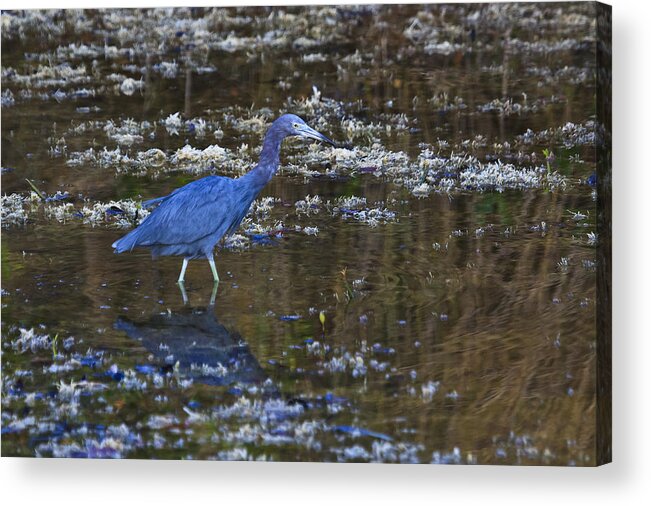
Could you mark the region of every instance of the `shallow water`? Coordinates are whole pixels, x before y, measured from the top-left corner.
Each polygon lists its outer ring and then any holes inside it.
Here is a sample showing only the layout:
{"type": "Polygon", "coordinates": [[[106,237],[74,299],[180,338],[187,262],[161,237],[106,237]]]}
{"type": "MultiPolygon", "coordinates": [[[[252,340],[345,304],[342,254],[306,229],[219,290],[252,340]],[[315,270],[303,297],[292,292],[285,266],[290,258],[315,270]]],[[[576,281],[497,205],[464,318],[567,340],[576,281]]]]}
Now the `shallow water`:
{"type": "Polygon", "coordinates": [[[3,455],[581,465],[595,464],[595,250],[588,234],[595,231],[595,200],[588,179],[594,171],[594,144],[558,130],[569,122],[589,126],[594,114],[594,26],[590,24],[592,5],[511,6],[402,7],[289,10],[292,19],[266,9],[178,11],[172,14],[120,11],[50,14],[38,32],[17,13],[2,14],[16,31],[3,30],[2,83],[14,98],[2,107],[2,194],[29,194],[26,177],[48,196],[68,191],[73,208],[61,223],[47,213],[47,204],[25,204],[25,222],[2,221],[3,455]],[[410,164],[407,176],[364,159],[343,167],[327,147],[287,142],[281,169],[260,197],[273,197],[269,209],[254,212],[241,231],[243,248],[221,247],[216,256],[221,279],[214,306],[209,306],[213,286],[207,261],[192,261],[186,275],[187,305],[175,282],[181,262],[176,258],[151,259],[146,250],[116,257],[109,246],[126,231],[116,225],[121,209],[90,220],[70,214],[94,203],[156,197],[209,172],[238,176],[237,159],[255,160],[266,124],[281,111],[304,107],[311,96],[317,112],[296,111],[331,138],[368,150],[375,142],[390,155],[402,151],[413,161],[429,146],[446,159],[453,154],[553,172],[565,182],[559,186],[455,186],[446,193],[435,180],[422,195],[412,181],[425,182],[410,164]],[[74,153],[118,148],[132,159],[152,148],[161,149],[166,158],[164,164],[101,163],[74,153]],[[201,149],[218,143],[233,157],[192,170],[172,156],[186,144],[201,149]],[[24,83],[14,77],[33,73],[39,64],[85,66],[84,80],[49,83],[40,78],[24,83]],[[117,141],[106,121],[119,125],[129,117],[140,124],[131,143],[117,141]],[[61,49],[80,42],[100,48],[96,55],[67,54],[61,49]],[[486,103],[508,97],[524,109],[487,110],[486,103]],[[219,41],[254,37],[246,49],[229,52],[219,41]],[[176,135],[163,122],[177,111],[185,122],[176,135]],[[363,208],[390,211],[377,223],[358,213],[363,208]],[[127,96],[120,87],[126,75],[144,87],[127,96]],[[17,341],[24,336],[50,336],[27,350],[17,341]],[[317,44],[296,43],[302,22],[317,44]],[[337,198],[364,197],[367,203],[350,209],[337,198]],[[529,128],[535,134],[552,128],[561,133],[518,140],[529,128]],[[317,194],[322,199],[302,212],[299,202],[317,194]],[[177,69],[166,76],[160,62],[177,62],[177,69]],[[446,40],[458,45],[451,53],[435,44],[446,40]],[[208,122],[205,135],[197,133],[198,117],[208,122]],[[84,88],[95,96],[70,96],[70,91],[84,88]],[[531,22],[539,28],[534,48],[530,29],[531,22]],[[392,130],[368,126],[391,123],[392,130]]]}

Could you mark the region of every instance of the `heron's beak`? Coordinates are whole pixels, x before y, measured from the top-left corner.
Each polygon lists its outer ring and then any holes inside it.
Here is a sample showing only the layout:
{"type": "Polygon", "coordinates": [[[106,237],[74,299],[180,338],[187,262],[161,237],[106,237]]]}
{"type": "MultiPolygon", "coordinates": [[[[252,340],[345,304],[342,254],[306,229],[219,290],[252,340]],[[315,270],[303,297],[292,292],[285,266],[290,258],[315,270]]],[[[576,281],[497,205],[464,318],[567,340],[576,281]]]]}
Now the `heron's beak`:
{"type": "Polygon", "coordinates": [[[309,138],[325,142],[335,147],[337,147],[336,143],[324,135],[317,131],[306,125],[299,128],[298,132],[301,137],[309,138]]]}

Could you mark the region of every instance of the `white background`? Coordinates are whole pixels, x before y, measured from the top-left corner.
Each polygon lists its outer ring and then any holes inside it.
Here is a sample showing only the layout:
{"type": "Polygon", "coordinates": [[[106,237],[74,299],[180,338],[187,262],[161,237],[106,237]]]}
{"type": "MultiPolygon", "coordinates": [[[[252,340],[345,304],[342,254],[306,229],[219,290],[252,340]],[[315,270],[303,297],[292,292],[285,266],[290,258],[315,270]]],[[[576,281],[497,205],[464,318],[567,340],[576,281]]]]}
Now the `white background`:
{"type": "MultiPolygon", "coordinates": [[[[595,469],[464,466],[321,464],[51,460],[4,458],[0,460],[0,496],[5,504],[85,504],[102,505],[219,503],[224,504],[365,504],[435,504],[439,503],[519,505],[580,504],[651,504],[650,386],[651,338],[649,334],[649,255],[651,184],[651,88],[649,68],[651,45],[650,3],[642,0],[613,0],[614,141],[613,210],[614,392],[614,464],[595,469]]],[[[45,7],[134,7],[130,1],[32,1],[2,0],[1,9],[45,7]]],[[[214,5],[218,2],[201,0],[150,1],[134,0],[137,6],[214,5]]],[[[306,3],[268,0],[257,4],[306,3]]],[[[257,3],[244,0],[240,4],[257,3]]]]}

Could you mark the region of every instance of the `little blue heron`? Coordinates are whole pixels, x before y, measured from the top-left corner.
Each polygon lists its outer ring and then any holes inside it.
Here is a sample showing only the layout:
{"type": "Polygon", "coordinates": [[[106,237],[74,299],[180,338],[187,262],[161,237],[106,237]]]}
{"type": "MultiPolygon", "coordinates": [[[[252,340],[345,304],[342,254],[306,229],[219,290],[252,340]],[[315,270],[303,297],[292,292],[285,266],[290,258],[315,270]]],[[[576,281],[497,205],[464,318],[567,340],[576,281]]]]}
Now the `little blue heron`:
{"type": "Polygon", "coordinates": [[[310,127],[298,116],[286,113],[274,121],[265,136],[259,162],[256,167],[238,179],[218,176],[210,176],[191,182],[167,195],[144,202],[142,206],[147,207],[158,204],[157,208],[135,229],[112,244],[116,254],[129,251],[137,247],[150,247],[153,256],[166,255],[177,255],[185,257],[178,280],[183,293],[184,275],[190,259],[206,257],[210,265],[215,284],[220,282],[214,260],[213,251],[216,244],[224,236],[235,232],[258,194],[274,175],[279,165],[279,153],[282,142],[286,137],[296,136],[323,141],[336,146],[333,141],[310,127]]]}

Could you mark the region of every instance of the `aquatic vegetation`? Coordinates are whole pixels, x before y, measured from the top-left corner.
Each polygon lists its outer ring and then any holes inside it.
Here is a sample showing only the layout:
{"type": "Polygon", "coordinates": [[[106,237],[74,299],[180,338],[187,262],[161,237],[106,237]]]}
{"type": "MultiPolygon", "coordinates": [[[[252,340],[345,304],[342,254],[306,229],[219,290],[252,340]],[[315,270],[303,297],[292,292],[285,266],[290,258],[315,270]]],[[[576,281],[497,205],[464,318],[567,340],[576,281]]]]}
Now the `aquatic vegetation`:
{"type": "Polygon", "coordinates": [[[586,67],[565,66],[557,69],[553,69],[548,67],[531,67],[526,69],[528,74],[539,77],[538,87],[543,87],[562,82],[568,82],[573,85],[577,85],[585,83],[594,78],[594,68],[586,67]]]}
{"type": "Polygon", "coordinates": [[[315,121],[310,121],[310,124],[315,124],[314,128],[319,130],[326,126],[329,117],[336,117],[340,118],[345,115],[345,105],[338,101],[330,98],[324,97],[317,87],[313,85],[312,90],[312,96],[296,98],[288,97],[288,98],[281,112],[286,112],[293,111],[295,114],[315,119],[315,121]]]}
{"type": "Polygon", "coordinates": [[[301,57],[303,62],[310,63],[320,63],[326,61],[327,61],[327,56],[321,53],[312,53],[310,54],[306,54],[301,57]]]}
{"type": "Polygon", "coordinates": [[[239,234],[232,234],[224,239],[224,247],[228,249],[235,250],[244,250],[249,248],[250,242],[248,238],[243,235],[239,234]]]}
{"type": "Polygon", "coordinates": [[[359,222],[364,223],[372,227],[396,221],[398,216],[396,212],[380,207],[371,208],[364,206],[366,199],[360,199],[357,197],[345,197],[334,202],[336,203],[331,207],[331,213],[335,216],[340,215],[343,220],[353,219],[359,222]]]}
{"type": "Polygon", "coordinates": [[[530,101],[525,94],[520,102],[515,102],[513,98],[509,98],[503,99],[497,98],[485,104],[478,105],[477,110],[482,113],[491,112],[496,112],[504,116],[508,116],[513,114],[534,113],[550,104],[557,104],[565,102],[564,98],[553,95],[549,97],[540,97],[530,101]]]}
{"type": "Polygon", "coordinates": [[[184,147],[176,151],[170,158],[170,163],[180,169],[184,168],[193,172],[200,172],[209,168],[213,168],[215,164],[219,164],[223,167],[225,162],[227,162],[232,155],[226,149],[216,145],[211,145],[202,150],[193,147],[189,145],[185,145],[184,147]]]}
{"type": "Polygon", "coordinates": [[[107,136],[111,139],[115,141],[120,145],[130,146],[135,143],[142,143],[144,139],[143,134],[147,131],[152,129],[152,125],[146,121],[139,123],[130,118],[128,119],[122,120],[120,125],[116,125],[110,120],[106,123],[103,129],[107,136]]]}
{"type": "Polygon", "coordinates": [[[42,349],[47,349],[52,346],[53,340],[47,335],[37,334],[33,328],[29,329],[19,328],[20,336],[10,342],[11,347],[22,353],[29,350],[33,353],[42,349]]]}
{"type": "MultiPolygon", "coordinates": [[[[9,195],[2,195],[1,200],[1,205],[0,210],[1,214],[0,219],[3,228],[15,225],[23,225],[27,222],[28,214],[27,206],[35,202],[30,198],[26,198],[19,194],[11,194],[9,195]]],[[[34,193],[35,200],[40,198],[34,193]]]]}
{"type": "Polygon", "coordinates": [[[162,61],[154,65],[153,69],[161,74],[162,77],[168,79],[175,79],[179,71],[179,64],[175,61],[170,62],[162,61]]]}
{"type": "Polygon", "coordinates": [[[354,118],[345,118],[341,120],[341,128],[345,136],[347,141],[351,142],[359,139],[363,139],[367,142],[372,142],[380,140],[376,135],[381,132],[390,131],[390,125],[386,125],[378,123],[377,124],[360,121],[354,118]]]}
{"type": "Polygon", "coordinates": [[[546,54],[564,51],[576,51],[587,48],[594,43],[594,39],[590,38],[579,39],[567,38],[556,41],[533,42],[520,40],[516,38],[508,41],[510,50],[514,50],[519,52],[540,53],[546,54]]]}
{"type": "Polygon", "coordinates": [[[149,215],[149,211],[141,207],[140,203],[129,199],[113,201],[105,203],[96,202],[91,206],[85,205],[76,211],[78,217],[85,223],[95,226],[101,223],[110,224],[119,228],[129,228],[138,225],[149,215]]]}
{"type": "Polygon", "coordinates": [[[439,111],[444,112],[454,111],[461,110],[465,110],[467,107],[462,97],[456,96],[450,98],[446,92],[444,92],[432,97],[427,100],[428,104],[439,111]]]}
{"type": "Polygon", "coordinates": [[[507,189],[521,189],[542,188],[555,189],[566,185],[565,178],[556,172],[549,172],[542,167],[532,168],[518,168],[511,164],[504,164],[497,162],[486,164],[471,163],[468,168],[459,173],[460,184],[461,188],[469,188],[483,191],[490,189],[501,192],[507,189]]]}
{"type": "Polygon", "coordinates": [[[425,402],[431,402],[434,396],[438,391],[440,386],[440,382],[429,381],[421,386],[422,393],[422,397],[425,402]]]}
{"type": "MultiPolygon", "coordinates": [[[[452,452],[446,453],[442,453],[438,451],[433,452],[432,457],[431,464],[462,464],[462,458],[460,449],[458,447],[454,447],[452,452]]],[[[467,463],[472,463],[471,461],[467,463]]]]}
{"type": "Polygon", "coordinates": [[[296,209],[296,214],[302,214],[306,215],[315,214],[319,213],[322,203],[321,197],[317,195],[313,196],[307,195],[304,199],[297,201],[294,205],[296,209]]]}
{"type": "Polygon", "coordinates": [[[61,202],[61,199],[49,199],[38,204],[40,200],[33,191],[30,197],[24,197],[18,194],[3,196],[2,215],[3,226],[7,226],[25,224],[30,217],[34,217],[38,210],[42,207],[44,217],[62,223],[78,220],[91,226],[106,225],[122,228],[130,228],[141,222],[149,215],[149,211],[142,208],[140,202],[128,199],[105,202],[85,203],[80,207],[70,202],[61,202]]]}
{"type": "Polygon", "coordinates": [[[65,163],[69,166],[90,166],[94,165],[101,168],[131,166],[135,166],[136,162],[125,153],[122,153],[120,147],[110,150],[104,147],[101,151],[91,147],[82,152],[70,152],[65,163]]]}
{"type": "Polygon", "coordinates": [[[182,127],[183,123],[182,119],[180,117],[180,112],[175,113],[170,115],[161,122],[165,127],[169,135],[179,135],[179,129],[182,127]]]}
{"type": "Polygon", "coordinates": [[[2,107],[9,107],[14,105],[15,103],[15,99],[14,95],[10,89],[6,88],[2,91],[1,98],[1,103],[2,107]]]}
{"type": "Polygon", "coordinates": [[[597,267],[597,262],[593,261],[594,260],[583,259],[582,261],[582,265],[585,270],[590,271],[595,271],[597,267]]]}
{"type": "Polygon", "coordinates": [[[582,124],[567,123],[560,127],[548,129],[538,132],[534,132],[530,129],[526,132],[515,139],[516,143],[527,145],[533,144],[558,143],[568,147],[584,145],[595,145],[597,140],[597,133],[595,121],[589,120],[582,124]]]}
{"type": "Polygon", "coordinates": [[[92,78],[88,73],[85,65],[81,65],[74,67],[67,63],[62,63],[57,65],[46,65],[40,64],[28,74],[21,74],[15,69],[11,67],[3,67],[1,75],[3,81],[7,83],[14,84],[23,87],[37,88],[62,87],[85,84],[91,82],[92,78]]]}
{"type": "Polygon", "coordinates": [[[314,235],[314,236],[318,235],[319,230],[318,227],[311,227],[307,226],[309,227],[303,227],[302,230],[306,235],[314,235]]]}
{"type": "Polygon", "coordinates": [[[557,263],[557,268],[562,272],[567,272],[570,266],[570,262],[568,257],[561,257],[559,261],[557,263]]]}
{"type": "MultiPolygon", "coordinates": [[[[480,135],[472,139],[463,139],[453,146],[441,139],[436,148],[424,145],[416,162],[405,153],[387,150],[379,142],[378,135],[387,135],[393,127],[399,130],[409,128],[410,120],[403,114],[390,115],[382,114],[383,123],[362,122],[350,116],[340,120],[342,133],[352,140],[357,140],[355,147],[320,150],[311,145],[307,153],[290,150],[289,163],[283,170],[312,177],[318,173],[312,167],[329,166],[328,172],[334,175],[354,175],[368,173],[390,178],[394,183],[405,186],[417,197],[424,197],[433,192],[446,192],[495,189],[501,192],[505,189],[556,188],[568,182],[550,169],[544,177],[534,177],[539,168],[517,165],[536,163],[534,154],[516,152],[514,163],[504,163],[499,160],[486,163],[452,152],[447,160],[440,153],[441,149],[459,152],[476,151],[489,145],[489,140],[480,135]],[[474,167],[471,172],[461,170],[464,162],[474,167]],[[435,166],[436,173],[432,173],[430,166],[435,166]]],[[[259,147],[251,149],[244,143],[235,151],[216,145],[200,149],[187,144],[168,156],[158,148],[137,152],[135,156],[119,150],[89,148],[84,152],[70,152],[67,164],[74,165],[92,163],[103,167],[114,166],[118,172],[128,171],[138,175],[159,176],[163,171],[184,170],[199,173],[217,169],[222,173],[238,175],[251,169],[259,147]]],[[[274,113],[268,109],[257,110],[229,107],[217,113],[222,120],[198,118],[183,120],[178,112],[160,120],[170,136],[179,136],[183,131],[201,138],[209,131],[217,132],[222,124],[256,137],[263,132],[274,113]]],[[[510,142],[496,143],[491,147],[511,161],[514,157],[511,148],[540,143],[574,145],[595,143],[595,137],[589,126],[568,124],[562,127],[538,132],[529,131],[510,142]]],[[[350,106],[324,97],[315,87],[311,97],[290,102],[290,107],[317,117],[327,125],[328,119],[338,116],[350,106]]],[[[109,138],[124,146],[140,143],[148,136],[153,135],[152,124],[145,122],[139,124],[127,119],[118,126],[110,120],[102,126],[109,138]]],[[[509,100],[477,107],[481,110],[498,110],[503,114],[537,110],[543,98],[528,102],[516,104],[509,100]]],[[[81,123],[72,132],[101,126],[97,124],[81,123]]],[[[456,96],[454,107],[465,108],[462,100],[456,96]]],[[[450,108],[443,94],[442,103],[436,107],[450,108]]]]}
{"type": "Polygon", "coordinates": [[[409,19],[403,30],[403,35],[419,49],[427,54],[436,54],[447,55],[458,52],[485,51],[493,50],[494,45],[502,44],[512,52],[541,54],[582,49],[595,39],[589,37],[578,39],[569,38],[579,30],[587,31],[594,27],[594,19],[581,12],[565,12],[559,16],[554,16],[552,23],[545,7],[526,7],[522,4],[490,4],[479,10],[464,5],[446,6],[445,16],[439,15],[430,7],[419,11],[416,15],[409,19]],[[503,41],[495,40],[492,34],[505,34],[507,26],[513,30],[535,31],[551,36],[553,40],[528,41],[507,37],[503,41]]]}
{"type": "Polygon", "coordinates": [[[598,235],[594,232],[589,232],[587,235],[587,244],[590,246],[596,246],[597,244],[598,239],[598,235]]]}

